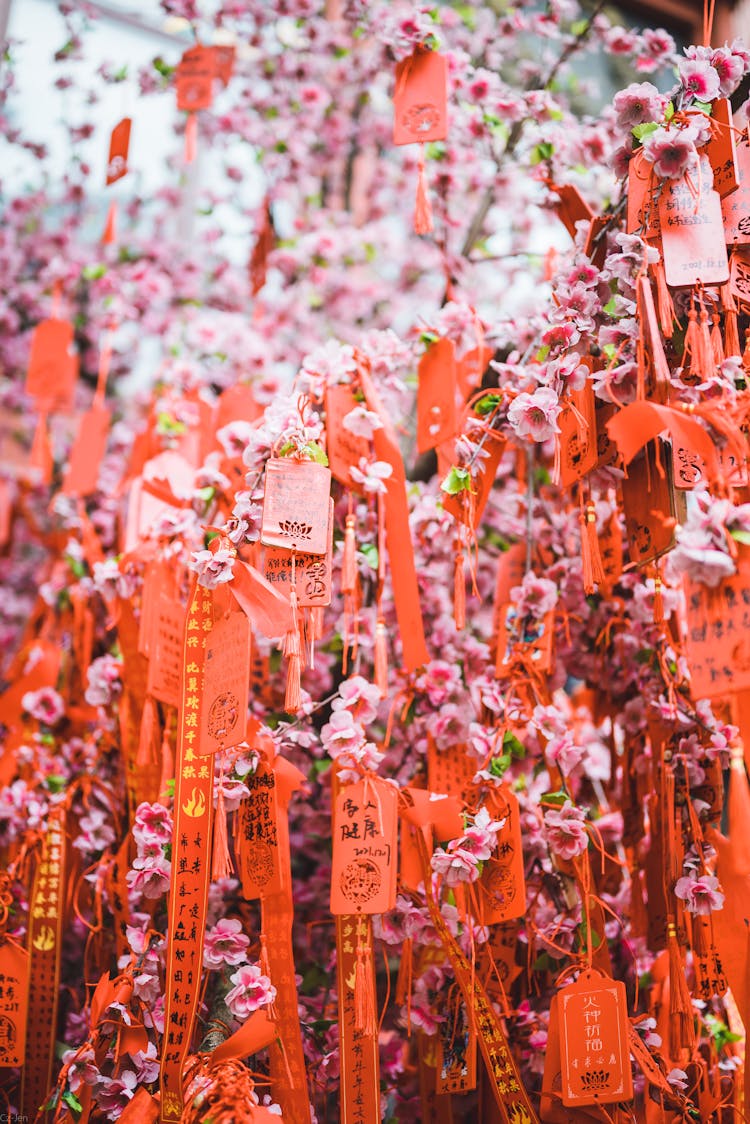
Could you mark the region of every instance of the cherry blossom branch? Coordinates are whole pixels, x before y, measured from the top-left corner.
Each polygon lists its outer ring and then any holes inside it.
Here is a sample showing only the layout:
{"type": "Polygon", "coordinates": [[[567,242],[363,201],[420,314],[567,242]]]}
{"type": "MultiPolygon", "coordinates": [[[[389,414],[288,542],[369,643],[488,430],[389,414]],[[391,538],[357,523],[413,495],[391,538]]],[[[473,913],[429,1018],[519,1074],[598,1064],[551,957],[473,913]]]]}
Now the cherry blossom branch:
{"type": "MultiPolygon", "coordinates": [[[[548,90],[560,70],[575,52],[580,49],[588,36],[595,20],[604,7],[605,0],[598,0],[597,4],[581,30],[565,47],[551,69],[544,83],[537,88],[532,84],[527,86],[526,93],[536,88],[548,90]]],[[[461,247],[460,256],[468,258],[480,235],[484,224],[495,197],[495,186],[494,182],[487,187],[461,247]]],[[[504,159],[512,155],[522,135],[524,127],[529,118],[527,117],[514,123],[510,131],[505,147],[496,158],[496,175],[499,171],[504,159]]]]}

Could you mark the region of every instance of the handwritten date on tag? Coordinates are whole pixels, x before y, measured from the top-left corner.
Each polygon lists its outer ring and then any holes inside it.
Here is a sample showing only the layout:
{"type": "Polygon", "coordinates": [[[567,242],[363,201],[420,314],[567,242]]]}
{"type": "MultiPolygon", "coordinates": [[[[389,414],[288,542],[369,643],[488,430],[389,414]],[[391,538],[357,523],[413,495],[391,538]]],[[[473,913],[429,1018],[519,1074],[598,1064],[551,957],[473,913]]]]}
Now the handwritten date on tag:
{"type": "Polygon", "coordinates": [[[688,185],[687,176],[678,181],[665,181],[662,187],[659,204],[665,273],[668,285],[675,287],[693,286],[698,283],[705,285],[722,284],[730,278],[720,197],[713,187],[713,175],[708,158],[702,157],[700,165],[700,187],[688,185]]]}
{"type": "Polygon", "coordinates": [[[628,1035],[627,1003],[624,983],[610,979],[595,971],[584,971],[576,981],[562,990],[558,996],[562,1081],[562,1103],[568,1107],[610,1103],[631,1100],[633,1092],[628,1035]]]}
{"type": "Polygon", "coordinates": [[[334,915],[383,913],[395,905],[397,863],[397,792],[393,786],[378,780],[368,779],[343,788],[335,802],[333,833],[333,857],[331,879],[331,911],[334,915]]]}

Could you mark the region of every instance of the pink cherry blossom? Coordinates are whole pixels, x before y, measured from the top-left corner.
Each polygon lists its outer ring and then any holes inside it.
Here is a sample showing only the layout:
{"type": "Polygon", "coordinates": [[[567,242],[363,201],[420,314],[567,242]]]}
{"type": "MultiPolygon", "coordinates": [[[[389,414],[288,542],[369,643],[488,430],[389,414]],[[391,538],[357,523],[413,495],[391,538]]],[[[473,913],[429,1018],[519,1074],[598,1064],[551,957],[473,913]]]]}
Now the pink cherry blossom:
{"type": "Polygon", "coordinates": [[[709,102],[720,95],[720,79],[717,72],[708,60],[694,59],[683,59],[678,61],[677,67],[683,89],[697,100],[703,102],[709,102]]]}
{"type": "Polygon", "coordinates": [[[226,994],[225,1001],[227,1006],[236,1019],[244,1020],[255,1011],[274,1002],[276,997],[276,989],[257,965],[244,965],[229,977],[234,987],[226,994]]]}
{"type": "Polygon", "coordinates": [[[560,430],[557,421],[561,408],[558,397],[552,389],[547,387],[539,387],[531,394],[524,392],[518,394],[508,409],[508,420],[514,432],[521,438],[536,442],[544,442],[560,430]]]}
{"type": "Polygon", "coordinates": [[[350,466],[350,473],[353,480],[361,485],[367,494],[385,494],[387,490],[385,480],[389,479],[394,471],[390,463],[378,461],[370,462],[364,457],[359,460],[359,466],[350,466]]]}
{"type": "Polygon", "coordinates": [[[625,129],[630,129],[634,126],[642,123],[660,120],[664,112],[665,98],[651,82],[634,83],[616,94],[613,103],[617,115],[616,120],[619,127],[625,129]]]}
{"type": "Polygon", "coordinates": [[[233,577],[233,567],[237,553],[227,548],[220,548],[215,551],[203,550],[193,552],[191,560],[188,567],[198,575],[198,584],[207,589],[213,589],[221,584],[231,581],[233,577]]]}
{"type": "Polygon", "coordinates": [[[562,859],[569,860],[585,852],[588,845],[588,836],[584,821],[587,814],[575,805],[567,798],[560,808],[547,808],[544,812],[544,834],[551,851],[562,859]]]}
{"type": "Polygon", "coordinates": [[[684,876],[677,880],[674,887],[674,894],[685,903],[685,908],[688,912],[700,915],[709,915],[711,911],[722,909],[724,902],[724,895],[720,888],[718,878],[712,875],[700,875],[692,870],[689,875],[684,876]]]}
{"type": "Polygon", "coordinates": [[[659,127],[643,140],[643,151],[647,159],[653,164],[656,174],[665,178],[680,179],[688,172],[693,172],[697,169],[698,157],[694,141],[690,132],[680,128],[659,127]]]}
{"type": "Polygon", "coordinates": [[[250,942],[249,937],[243,932],[242,923],[236,918],[222,918],[211,928],[205,933],[203,961],[206,968],[213,969],[218,969],[225,965],[236,966],[244,963],[250,942]]]}
{"type": "Polygon", "coordinates": [[[65,714],[65,704],[59,693],[51,687],[44,687],[35,691],[25,693],[22,698],[21,703],[24,710],[33,718],[47,726],[51,727],[58,724],[65,714]]]}
{"type": "Polygon", "coordinates": [[[478,864],[480,860],[471,851],[461,848],[447,851],[439,847],[434,851],[431,861],[432,870],[443,878],[444,883],[449,886],[476,881],[480,873],[478,864]]]}

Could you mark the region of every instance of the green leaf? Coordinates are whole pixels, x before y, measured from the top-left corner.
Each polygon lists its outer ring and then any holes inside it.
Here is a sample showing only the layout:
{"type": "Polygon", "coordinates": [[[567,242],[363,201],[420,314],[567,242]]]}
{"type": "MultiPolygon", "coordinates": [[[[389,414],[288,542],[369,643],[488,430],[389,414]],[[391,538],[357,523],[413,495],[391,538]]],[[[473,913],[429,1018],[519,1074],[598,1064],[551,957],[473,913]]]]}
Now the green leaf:
{"type": "Polygon", "coordinates": [[[671,120],[674,115],[675,111],[673,103],[670,101],[667,105],[665,110],[664,117],[667,122],[671,120]]]}
{"type": "Polygon", "coordinates": [[[169,65],[160,57],[158,57],[153,60],[154,67],[161,76],[168,79],[173,75],[175,67],[169,65]]]}
{"type": "Polygon", "coordinates": [[[570,31],[573,36],[577,38],[581,36],[587,31],[589,24],[589,18],[582,18],[575,21],[571,24],[570,31]]]}
{"type": "Polygon", "coordinates": [[[503,397],[498,394],[490,393],[483,396],[475,405],[474,410],[479,416],[483,417],[489,414],[500,405],[503,397]]]}
{"type": "Polygon", "coordinates": [[[498,778],[502,777],[510,766],[512,762],[512,758],[509,753],[506,753],[493,757],[490,761],[488,770],[491,775],[498,778]]]}
{"type": "Polygon", "coordinates": [[[56,794],[64,790],[66,783],[66,779],[64,776],[56,775],[48,775],[45,782],[47,788],[51,793],[56,794]]]}
{"type": "Polygon", "coordinates": [[[712,103],[695,100],[692,104],[692,108],[695,108],[699,110],[709,116],[711,115],[712,107],[712,103]]]}
{"type": "Polygon", "coordinates": [[[535,358],[537,362],[544,362],[549,354],[550,348],[549,344],[544,344],[538,349],[536,353],[535,358]]]}
{"type": "Polygon", "coordinates": [[[532,149],[530,161],[533,166],[537,165],[546,160],[550,160],[554,152],[554,145],[550,142],[541,142],[532,149]]]}
{"type": "Polygon", "coordinates": [[[359,552],[363,555],[366,560],[368,565],[373,571],[377,571],[378,567],[378,550],[375,544],[370,543],[359,547],[359,552]]]}
{"type": "Polygon", "coordinates": [[[82,273],[82,277],[86,280],[90,281],[99,279],[105,275],[107,270],[106,264],[102,263],[94,263],[83,268],[82,273]]]}
{"type": "Polygon", "coordinates": [[[305,451],[314,462],[328,467],[328,458],[322,447],[315,442],[308,442],[305,447],[305,451]]]}
{"type": "Polygon", "coordinates": [[[512,757],[519,759],[524,758],[526,754],[525,747],[515,735],[509,731],[505,731],[503,738],[503,748],[511,753],[512,757]]]}
{"type": "Polygon", "coordinates": [[[469,470],[460,468],[453,466],[441,485],[441,490],[450,495],[455,495],[463,491],[470,490],[471,484],[469,470]]]}
{"type": "Polygon", "coordinates": [[[659,128],[659,123],[655,122],[646,122],[634,126],[631,131],[636,140],[641,141],[647,136],[649,135],[659,128]]]}
{"type": "Polygon", "coordinates": [[[175,783],[175,779],[173,778],[166,781],[166,791],[169,798],[173,800],[174,799],[175,783]]]}
{"type": "Polygon", "coordinates": [[[730,531],[731,536],[734,540],[742,545],[750,545],[750,532],[744,531],[740,529],[730,531]]]}
{"type": "Polygon", "coordinates": [[[428,347],[433,343],[435,343],[440,338],[435,332],[425,331],[420,334],[419,340],[428,347]]]}
{"type": "Polygon", "coordinates": [[[75,1094],[68,1090],[67,1090],[62,1093],[62,1101],[73,1111],[80,1114],[83,1110],[83,1107],[81,1103],[75,1095],[75,1094]]]}
{"type": "Polygon", "coordinates": [[[568,797],[566,793],[561,791],[556,791],[543,794],[541,800],[542,805],[560,806],[564,805],[568,797]]]}

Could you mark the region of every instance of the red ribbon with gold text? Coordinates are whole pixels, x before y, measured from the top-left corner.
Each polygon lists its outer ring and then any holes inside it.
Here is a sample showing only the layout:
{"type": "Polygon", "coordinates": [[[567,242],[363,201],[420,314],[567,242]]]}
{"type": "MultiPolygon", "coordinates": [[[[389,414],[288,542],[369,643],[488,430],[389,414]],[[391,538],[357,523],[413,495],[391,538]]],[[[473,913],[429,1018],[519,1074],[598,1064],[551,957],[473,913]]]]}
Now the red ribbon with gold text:
{"type": "Polygon", "coordinates": [[[161,1069],[161,1122],[180,1121],[183,1108],[182,1069],[190,1049],[200,990],[204,935],[210,877],[211,833],[213,790],[213,764],[210,758],[200,757],[197,751],[201,725],[200,720],[205,643],[213,624],[213,598],[211,592],[192,585],[184,641],[175,778],[174,820],[169,904],[164,1036],[161,1069]]]}
{"type": "Polygon", "coordinates": [[[46,831],[36,865],[29,914],[29,981],[27,1006],[28,1016],[25,1061],[22,1078],[20,1119],[33,1121],[46,1100],[51,1089],[57,1027],[59,980],[64,911],[64,894],[66,867],[65,808],[59,805],[50,809],[46,831]]]}

